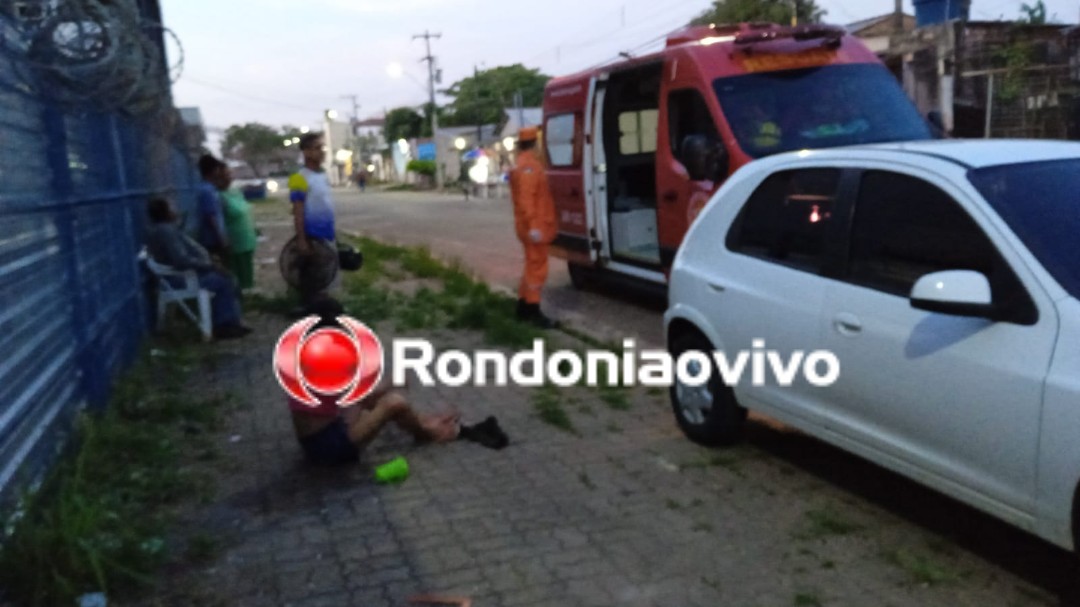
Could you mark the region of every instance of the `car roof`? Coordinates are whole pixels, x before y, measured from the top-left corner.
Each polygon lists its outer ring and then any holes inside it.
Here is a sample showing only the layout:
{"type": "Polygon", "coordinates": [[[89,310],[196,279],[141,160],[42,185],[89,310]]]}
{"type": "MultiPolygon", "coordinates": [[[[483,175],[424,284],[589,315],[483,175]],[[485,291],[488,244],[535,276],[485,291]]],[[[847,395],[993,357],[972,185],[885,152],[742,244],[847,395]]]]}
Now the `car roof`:
{"type": "Polygon", "coordinates": [[[980,168],[989,166],[1074,158],[1080,158],[1080,142],[1053,140],[1016,139],[950,139],[871,144],[786,153],[777,156],[814,158],[818,160],[833,158],[849,160],[854,156],[864,157],[866,152],[878,151],[895,154],[907,154],[948,161],[969,168],[980,168]]]}

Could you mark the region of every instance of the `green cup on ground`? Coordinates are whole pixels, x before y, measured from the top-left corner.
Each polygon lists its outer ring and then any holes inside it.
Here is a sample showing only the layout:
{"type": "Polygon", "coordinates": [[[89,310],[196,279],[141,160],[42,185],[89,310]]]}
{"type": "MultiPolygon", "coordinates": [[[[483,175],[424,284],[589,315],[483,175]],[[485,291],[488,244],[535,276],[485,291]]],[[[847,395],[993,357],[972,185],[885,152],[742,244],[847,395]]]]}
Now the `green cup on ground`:
{"type": "Polygon", "coordinates": [[[390,483],[403,481],[409,476],[409,468],[407,460],[402,456],[398,457],[375,468],[375,476],[377,481],[381,483],[390,483]]]}

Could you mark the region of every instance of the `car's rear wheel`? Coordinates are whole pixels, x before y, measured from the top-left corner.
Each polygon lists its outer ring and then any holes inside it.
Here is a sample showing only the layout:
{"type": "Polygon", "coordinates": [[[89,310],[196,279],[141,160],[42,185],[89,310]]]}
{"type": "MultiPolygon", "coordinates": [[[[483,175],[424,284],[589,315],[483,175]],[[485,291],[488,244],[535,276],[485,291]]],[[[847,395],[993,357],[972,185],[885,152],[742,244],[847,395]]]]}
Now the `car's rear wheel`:
{"type": "MultiPolygon", "coordinates": [[[[670,390],[673,409],[679,427],[688,438],[700,444],[712,446],[732,444],[741,439],[747,411],[738,404],[731,388],[724,384],[714,363],[710,362],[711,370],[708,382],[697,386],[685,384],[677,376],[670,390]]],[[[673,339],[670,349],[673,358],[676,362],[685,353],[695,351],[704,353],[711,361],[714,348],[704,336],[695,331],[685,333],[673,339]]],[[[695,360],[687,366],[691,376],[702,372],[695,360]]]]}

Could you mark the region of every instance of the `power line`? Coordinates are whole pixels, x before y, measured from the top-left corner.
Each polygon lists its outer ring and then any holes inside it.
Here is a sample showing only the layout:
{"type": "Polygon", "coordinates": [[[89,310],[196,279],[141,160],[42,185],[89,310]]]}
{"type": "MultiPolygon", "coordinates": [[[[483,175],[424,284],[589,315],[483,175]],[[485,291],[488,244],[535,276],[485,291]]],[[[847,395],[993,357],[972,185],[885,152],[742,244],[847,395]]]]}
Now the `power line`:
{"type": "Polygon", "coordinates": [[[640,51],[654,44],[667,38],[682,20],[664,29],[663,33],[624,51],[613,57],[611,57],[578,71],[589,71],[601,67],[619,59],[626,55],[635,55],[640,51]]]}
{"type": "MultiPolygon", "coordinates": [[[[530,63],[534,60],[552,51],[556,52],[558,58],[561,59],[561,51],[565,49],[584,48],[602,42],[608,41],[611,36],[627,33],[626,28],[622,28],[602,34],[589,37],[582,42],[569,45],[567,43],[577,35],[595,29],[595,25],[579,31],[575,34],[564,39],[556,46],[535,55],[526,60],[525,63],[530,63]]],[[[693,3],[700,3],[701,0],[685,0],[673,5],[665,4],[661,9],[640,18],[637,25],[632,25],[629,29],[635,29],[641,25],[651,25],[652,20],[672,11],[672,9],[693,3]]],[[[606,23],[611,20],[607,17],[595,23],[606,23]]],[[[625,22],[625,13],[622,18],[625,22]]],[[[622,8],[625,12],[625,4],[622,8]]]]}
{"type": "Polygon", "coordinates": [[[312,108],[266,98],[203,81],[186,76],[184,80],[195,84],[251,100],[271,105],[310,112],[318,113],[322,110],[317,110],[312,108]]]}

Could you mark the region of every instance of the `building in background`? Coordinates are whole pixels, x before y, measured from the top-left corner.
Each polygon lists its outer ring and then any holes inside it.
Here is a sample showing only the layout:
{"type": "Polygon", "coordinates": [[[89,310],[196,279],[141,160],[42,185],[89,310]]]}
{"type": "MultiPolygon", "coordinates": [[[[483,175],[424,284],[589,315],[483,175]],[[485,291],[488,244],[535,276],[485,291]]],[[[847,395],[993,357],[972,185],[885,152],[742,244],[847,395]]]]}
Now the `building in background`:
{"type": "Polygon", "coordinates": [[[390,152],[390,148],[384,136],[385,118],[379,117],[358,121],[354,127],[355,143],[354,151],[358,157],[355,163],[355,169],[365,171],[371,180],[384,181],[389,180],[388,161],[387,157],[390,152]]]}
{"type": "Polygon", "coordinates": [[[353,170],[353,160],[355,143],[350,122],[338,120],[335,112],[327,111],[324,115],[324,122],[322,130],[327,151],[324,163],[324,167],[331,185],[337,187],[345,185],[353,170]]]}
{"type": "Polygon", "coordinates": [[[910,16],[894,13],[850,24],[847,29],[868,44],[901,80],[903,87],[923,114],[937,114],[944,129],[954,137],[968,137],[1080,139],[1080,27],[1060,24],[1033,24],[1011,21],[968,21],[966,3],[941,0],[918,1],[913,25],[910,16]]]}

